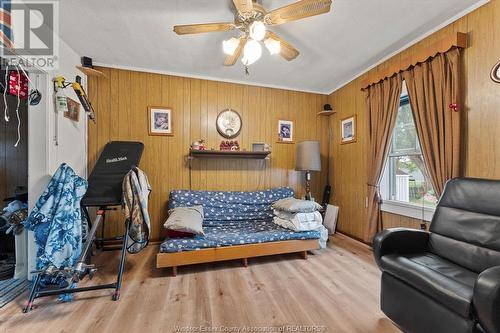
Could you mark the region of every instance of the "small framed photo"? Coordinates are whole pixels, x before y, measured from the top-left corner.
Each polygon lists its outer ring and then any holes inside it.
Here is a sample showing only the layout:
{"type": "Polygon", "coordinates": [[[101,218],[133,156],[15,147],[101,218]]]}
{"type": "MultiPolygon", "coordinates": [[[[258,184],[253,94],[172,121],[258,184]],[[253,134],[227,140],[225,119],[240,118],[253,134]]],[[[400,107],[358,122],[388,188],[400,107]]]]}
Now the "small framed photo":
{"type": "Polygon", "coordinates": [[[148,107],[149,135],[158,135],[171,136],[173,135],[173,131],[172,110],[167,107],[152,106],[148,107]]]}
{"type": "Polygon", "coordinates": [[[293,143],[294,130],[294,126],[293,121],[289,120],[278,120],[278,126],[277,130],[278,136],[278,143],[293,143]]]}
{"type": "Polygon", "coordinates": [[[357,138],[356,133],[357,130],[356,125],[356,115],[354,115],[349,117],[342,120],[341,121],[341,143],[343,144],[352,143],[356,142],[357,138]]]}
{"type": "Polygon", "coordinates": [[[68,97],[66,98],[67,100],[68,110],[63,113],[64,117],[76,122],[79,122],[80,112],[80,104],[76,101],[68,97]]]}

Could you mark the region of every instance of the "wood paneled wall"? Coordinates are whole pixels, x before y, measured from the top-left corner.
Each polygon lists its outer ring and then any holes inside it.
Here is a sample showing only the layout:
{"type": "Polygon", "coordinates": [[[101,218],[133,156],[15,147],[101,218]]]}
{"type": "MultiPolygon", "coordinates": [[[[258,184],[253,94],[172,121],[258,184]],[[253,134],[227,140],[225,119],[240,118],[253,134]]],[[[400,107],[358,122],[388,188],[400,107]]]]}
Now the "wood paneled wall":
{"type": "Polygon", "coordinates": [[[421,225],[424,224],[427,230],[430,224],[426,222],[422,222],[422,220],[387,212],[382,212],[382,216],[383,226],[384,229],[389,228],[399,227],[403,227],[417,229],[421,229],[421,225]]]}
{"type": "Polygon", "coordinates": [[[28,117],[28,109],[26,101],[21,101],[20,108],[20,115],[21,125],[20,130],[21,136],[21,140],[17,148],[13,146],[17,140],[17,119],[15,111],[17,106],[17,98],[12,96],[6,95],[10,118],[9,122],[4,122],[4,106],[3,99],[0,103],[0,161],[0,210],[5,204],[2,200],[15,194],[16,187],[21,186],[27,187],[28,177],[27,152],[28,144],[28,133],[27,129],[28,117]]]}
{"type": "MultiPolygon", "coordinates": [[[[162,235],[161,226],[166,218],[168,194],[173,189],[233,190],[253,190],[284,186],[292,186],[299,196],[303,194],[303,174],[294,170],[295,144],[280,144],[276,142],[278,119],[294,119],[295,142],[308,139],[321,140],[322,172],[313,174],[312,192],[320,200],[326,180],[328,148],[328,118],[315,116],[327,101],[327,96],[323,95],[172,76],[107,68],[98,68],[106,74],[104,78],[89,77],[88,83],[89,97],[96,110],[97,124],[89,123],[88,138],[88,168],[92,169],[104,145],[111,140],[136,140],[146,144],[140,167],[147,173],[153,190],[150,200],[150,212],[152,219],[152,239],[160,239],[162,235]],[[186,158],[191,142],[203,137],[208,147],[218,148],[222,138],[216,130],[215,123],[217,113],[229,107],[239,112],[243,123],[242,132],[237,139],[242,147],[250,151],[252,142],[267,142],[273,146],[269,161],[243,160],[196,160],[192,162],[191,182],[186,158]],[[148,136],[147,105],[172,107],[174,136],[148,136]]],[[[113,235],[122,232],[122,223],[106,223],[106,234],[113,235]]]]}
{"type": "MultiPolygon", "coordinates": [[[[469,36],[469,47],[463,51],[463,98],[461,110],[466,118],[464,132],[464,162],[465,176],[500,179],[500,139],[498,135],[500,128],[500,85],[490,80],[489,74],[494,64],[500,60],[500,0],[491,0],[491,2],[437,32],[373,69],[373,71],[379,71],[440,40],[445,36],[454,32],[466,32],[469,36]]],[[[329,101],[338,113],[330,119],[335,134],[332,148],[333,152],[331,170],[334,194],[332,202],[340,206],[338,226],[339,230],[349,235],[359,238],[365,237],[366,211],[365,204],[367,175],[367,135],[365,105],[365,96],[361,90],[361,83],[369,72],[329,95],[329,101]],[[338,132],[340,120],[353,114],[357,114],[359,139],[355,144],[339,145],[338,132]]]]}

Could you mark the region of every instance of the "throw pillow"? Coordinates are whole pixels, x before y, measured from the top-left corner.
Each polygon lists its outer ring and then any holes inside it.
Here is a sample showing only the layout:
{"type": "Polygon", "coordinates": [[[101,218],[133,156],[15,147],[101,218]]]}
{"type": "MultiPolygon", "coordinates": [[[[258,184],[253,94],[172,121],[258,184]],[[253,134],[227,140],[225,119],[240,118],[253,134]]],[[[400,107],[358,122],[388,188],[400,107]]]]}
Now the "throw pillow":
{"type": "Polygon", "coordinates": [[[321,205],[313,201],[296,199],[296,198],[291,197],[287,198],[281,199],[273,203],[272,206],[274,209],[288,212],[293,213],[309,213],[322,209],[321,205]]]}
{"type": "Polygon", "coordinates": [[[177,207],[169,211],[169,216],[167,220],[163,226],[167,229],[182,232],[190,233],[198,235],[204,236],[203,228],[202,225],[204,217],[203,210],[203,206],[199,205],[200,206],[182,207],[177,207]]]}

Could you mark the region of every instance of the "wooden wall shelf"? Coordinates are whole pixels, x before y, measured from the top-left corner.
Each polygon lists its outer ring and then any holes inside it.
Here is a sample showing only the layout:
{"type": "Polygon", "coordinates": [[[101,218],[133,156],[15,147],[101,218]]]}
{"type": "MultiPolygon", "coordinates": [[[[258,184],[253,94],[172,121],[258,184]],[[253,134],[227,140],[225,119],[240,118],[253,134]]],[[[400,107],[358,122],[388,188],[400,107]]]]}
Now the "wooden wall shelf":
{"type": "Polygon", "coordinates": [[[192,150],[189,154],[189,158],[209,158],[232,159],[264,159],[272,152],[266,151],[232,151],[210,150],[192,150]]]}
{"type": "Polygon", "coordinates": [[[92,68],[80,66],[77,66],[75,67],[88,76],[105,77],[105,76],[102,72],[92,68]]]}
{"type": "Polygon", "coordinates": [[[330,116],[336,113],[336,111],[332,110],[325,110],[318,112],[317,115],[320,116],[330,116]]]}

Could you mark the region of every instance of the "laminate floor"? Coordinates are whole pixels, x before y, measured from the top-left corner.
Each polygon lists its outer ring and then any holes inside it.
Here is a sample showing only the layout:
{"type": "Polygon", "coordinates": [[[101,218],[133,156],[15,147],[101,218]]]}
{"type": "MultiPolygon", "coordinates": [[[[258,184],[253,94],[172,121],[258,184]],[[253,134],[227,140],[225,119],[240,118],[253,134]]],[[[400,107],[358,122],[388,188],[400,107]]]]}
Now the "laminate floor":
{"type": "MultiPolygon", "coordinates": [[[[171,270],[155,268],[155,257],[159,245],[151,245],[138,255],[128,255],[121,299],[117,302],[111,301],[111,290],[97,291],[77,294],[72,303],[59,303],[55,297],[36,299],[34,310],[26,315],[21,312],[22,306],[26,299],[27,292],[0,310],[0,332],[66,332],[70,333],[85,332],[298,332],[381,332],[385,333],[400,332],[379,309],[380,273],[374,262],[370,247],[342,235],[336,235],[331,240],[327,249],[312,252],[305,261],[297,254],[291,254],[249,259],[249,266],[245,269],[238,260],[226,262],[179,267],[177,277],[171,277],[171,270]]],[[[114,279],[119,252],[102,252],[94,258],[99,269],[94,279],[80,285],[110,282],[114,279]]]]}

